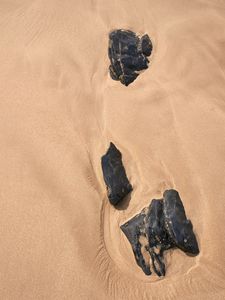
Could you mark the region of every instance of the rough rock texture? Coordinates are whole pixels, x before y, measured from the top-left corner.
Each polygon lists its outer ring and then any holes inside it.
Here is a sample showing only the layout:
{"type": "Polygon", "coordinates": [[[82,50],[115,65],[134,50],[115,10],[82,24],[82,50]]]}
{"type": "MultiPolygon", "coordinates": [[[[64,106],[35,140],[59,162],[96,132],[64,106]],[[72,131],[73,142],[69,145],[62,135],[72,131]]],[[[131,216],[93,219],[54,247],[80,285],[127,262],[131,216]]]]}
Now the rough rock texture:
{"type": "Polygon", "coordinates": [[[165,276],[165,265],[163,256],[163,252],[166,250],[177,247],[185,252],[196,256],[199,252],[198,244],[194,233],[191,221],[187,219],[182,202],[177,191],[173,190],[166,190],[163,195],[163,199],[157,200],[153,199],[149,207],[142,210],[140,214],[137,215],[120,227],[131,244],[135,257],[137,263],[142,269],[146,275],[151,275],[151,266],[158,276],[165,276]],[[144,250],[149,252],[151,263],[144,258],[143,253],[144,250]],[[144,238],[148,242],[144,245],[142,242],[144,238]]]}
{"type": "Polygon", "coordinates": [[[104,180],[107,188],[107,192],[109,200],[111,204],[115,205],[122,201],[126,195],[127,196],[132,190],[132,185],[130,184],[125,171],[122,161],[122,155],[121,153],[116,147],[113,143],[110,143],[110,146],[105,155],[101,157],[101,162],[103,173],[104,180]]]}
{"type": "Polygon", "coordinates": [[[152,44],[150,39],[147,34],[144,35],[140,38],[133,32],[129,30],[124,30],[120,29],[114,31],[109,34],[109,46],[108,53],[111,64],[109,68],[111,77],[114,80],[119,80],[123,84],[127,86],[135,80],[138,76],[140,71],[148,68],[149,61],[146,57],[151,55],[152,49],[152,44]]]}

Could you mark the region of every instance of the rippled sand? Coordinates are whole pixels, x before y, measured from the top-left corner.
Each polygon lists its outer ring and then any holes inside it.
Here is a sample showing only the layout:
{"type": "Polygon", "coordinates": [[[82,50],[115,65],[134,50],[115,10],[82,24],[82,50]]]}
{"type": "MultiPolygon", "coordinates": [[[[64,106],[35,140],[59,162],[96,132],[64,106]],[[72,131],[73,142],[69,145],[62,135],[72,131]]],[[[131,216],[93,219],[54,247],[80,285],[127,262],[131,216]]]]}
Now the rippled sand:
{"type": "Polygon", "coordinates": [[[0,4],[0,204],[0,299],[67,299],[84,300],[217,299],[225,299],[225,136],[225,2],[221,0],[201,1],[176,0],[172,1],[134,0],[119,1],[39,0],[2,0],[0,4]],[[179,250],[168,252],[166,256],[167,273],[165,278],[147,277],[136,264],[131,248],[119,226],[149,204],[152,198],[160,198],[166,188],[174,188],[179,191],[188,216],[192,221],[200,245],[200,256],[189,257],[179,250]],[[107,50],[109,31],[118,28],[130,29],[140,34],[149,33],[154,46],[150,67],[127,88],[109,78],[107,50]],[[99,158],[105,153],[110,141],[114,142],[123,154],[123,161],[134,190],[129,198],[116,210],[108,204],[99,158]]]}

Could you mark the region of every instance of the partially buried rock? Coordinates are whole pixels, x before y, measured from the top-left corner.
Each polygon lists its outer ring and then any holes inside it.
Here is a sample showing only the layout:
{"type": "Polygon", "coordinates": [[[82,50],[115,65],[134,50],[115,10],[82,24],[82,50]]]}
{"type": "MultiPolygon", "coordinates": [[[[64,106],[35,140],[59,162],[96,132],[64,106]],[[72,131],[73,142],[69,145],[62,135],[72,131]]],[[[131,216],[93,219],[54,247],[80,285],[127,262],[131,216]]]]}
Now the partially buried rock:
{"type": "Polygon", "coordinates": [[[191,221],[187,219],[183,205],[178,192],[174,190],[166,190],[163,195],[163,199],[158,199],[160,200],[153,199],[149,207],[142,210],[140,214],[137,215],[120,227],[131,244],[137,264],[142,268],[143,272],[147,275],[151,275],[151,265],[157,276],[164,276],[166,271],[163,255],[164,251],[176,247],[187,253],[194,255],[198,255],[199,251],[198,244],[194,233],[191,221]],[[148,261],[143,254],[144,251],[149,253],[150,256],[148,261]],[[146,240],[146,244],[143,244],[142,240],[146,240]]]}
{"type": "Polygon", "coordinates": [[[101,157],[101,162],[103,173],[104,180],[107,188],[107,192],[109,200],[111,204],[115,205],[122,201],[132,190],[132,185],[130,184],[125,171],[122,161],[122,155],[121,153],[116,147],[113,143],[110,143],[110,146],[105,155],[101,157]]]}
{"type": "Polygon", "coordinates": [[[187,219],[186,216],[183,204],[177,191],[173,190],[166,190],[163,195],[163,207],[164,221],[168,232],[176,247],[180,248],[181,250],[185,252],[196,256],[199,252],[198,244],[194,233],[193,232],[193,226],[190,220],[187,219]]]}
{"type": "Polygon", "coordinates": [[[152,49],[152,44],[150,39],[148,35],[146,34],[140,38],[133,32],[129,30],[124,30],[121,29],[113,31],[109,34],[109,46],[108,53],[111,64],[109,68],[111,77],[114,80],[119,80],[123,85],[127,86],[135,80],[138,76],[141,71],[148,68],[149,59],[146,57],[151,55],[152,49]]]}

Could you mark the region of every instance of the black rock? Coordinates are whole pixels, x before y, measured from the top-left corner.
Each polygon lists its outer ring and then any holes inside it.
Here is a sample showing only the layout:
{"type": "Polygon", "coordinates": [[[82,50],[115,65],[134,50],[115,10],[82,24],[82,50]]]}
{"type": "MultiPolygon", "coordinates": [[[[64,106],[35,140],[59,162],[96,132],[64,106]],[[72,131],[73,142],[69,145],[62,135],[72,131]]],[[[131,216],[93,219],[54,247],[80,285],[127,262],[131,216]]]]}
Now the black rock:
{"type": "Polygon", "coordinates": [[[151,55],[152,49],[152,44],[150,39],[148,35],[146,33],[143,37],[142,35],[141,42],[141,48],[144,55],[149,56],[151,55]]]}
{"type": "Polygon", "coordinates": [[[111,64],[109,68],[111,77],[114,80],[119,80],[123,84],[127,86],[136,79],[140,71],[148,68],[149,61],[146,57],[151,55],[152,49],[152,44],[150,39],[147,34],[146,34],[140,38],[133,32],[129,30],[124,30],[120,29],[114,31],[109,34],[109,43],[108,54],[111,64]]]}
{"type": "Polygon", "coordinates": [[[110,146],[105,155],[101,157],[101,162],[103,173],[104,180],[107,188],[107,192],[109,200],[111,204],[115,205],[122,201],[126,195],[127,196],[132,190],[132,186],[129,182],[122,162],[122,155],[121,153],[116,147],[113,143],[110,143],[110,146]]]}
{"type": "Polygon", "coordinates": [[[164,192],[163,198],[164,206],[163,210],[164,212],[165,224],[167,225],[167,229],[176,246],[185,252],[195,255],[197,255],[199,252],[198,244],[195,236],[193,232],[193,227],[191,221],[187,219],[183,205],[179,195],[177,191],[173,190],[168,190],[164,192]]]}
{"type": "Polygon", "coordinates": [[[164,251],[173,248],[177,247],[185,252],[196,256],[199,252],[198,244],[192,226],[191,221],[187,219],[182,202],[177,191],[173,190],[168,190],[164,192],[163,199],[157,200],[153,199],[149,207],[142,210],[140,214],[137,215],[121,226],[121,230],[124,232],[132,247],[135,257],[137,263],[142,269],[146,275],[151,275],[150,264],[145,258],[144,260],[143,251],[148,251],[150,256],[153,269],[158,276],[165,276],[165,265],[163,255],[164,251]],[[143,237],[148,242],[142,245],[143,237]]]}
{"type": "Polygon", "coordinates": [[[144,226],[144,222],[145,214],[143,210],[139,215],[136,216],[126,223],[121,226],[122,231],[123,231],[130,243],[137,263],[142,269],[146,275],[151,275],[150,266],[144,259],[141,249],[143,246],[142,242],[140,238],[141,236],[143,237],[145,236],[142,232],[144,226]]]}

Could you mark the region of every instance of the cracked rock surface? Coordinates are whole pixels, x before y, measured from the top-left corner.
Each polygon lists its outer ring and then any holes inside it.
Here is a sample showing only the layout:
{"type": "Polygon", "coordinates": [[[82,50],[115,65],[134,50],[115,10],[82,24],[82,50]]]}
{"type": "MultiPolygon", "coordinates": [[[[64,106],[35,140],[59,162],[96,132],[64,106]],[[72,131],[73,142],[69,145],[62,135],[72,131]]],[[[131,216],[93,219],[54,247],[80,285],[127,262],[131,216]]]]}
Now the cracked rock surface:
{"type": "Polygon", "coordinates": [[[199,251],[197,240],[193,231],[193,227],[191,221],[187,219],[182,201],[177,191],[172,189],[170,190],[166,190],[163,195],[163,199],[158,199],[160,200],[153,199],[149,207],[145,208],[137,215],[121,226],[121,230],[123,231],[130,243],[137,263],[146,275],[152,275],[151,267],[158,276],[165,276],[166,271],[163,254],[165,250],[168,250],[172,248],[178,248],[187,253],[193,255],[197,255],[199,251]],[[143,251],[147,251],[149,254],[149,260],[144,259],[143,251]],[[143,237],[148,242],[143,245],[143,237]]]}
{"type": "Polygon", "coordinates": [[[140,37],[133,32],[129,30],[124,30],[121,29],[113,31],[109,35],[109,43],[108,54],[111,64],[109,67],[110,75],[113,80],[119,81],[126,86],[133,82],[139,75],[140,71],[147,69],[149,61],[147,57],[151,55],[152,49],[152,44],[150,39],[148,35],[146,34],[140,37]]]}

